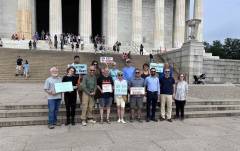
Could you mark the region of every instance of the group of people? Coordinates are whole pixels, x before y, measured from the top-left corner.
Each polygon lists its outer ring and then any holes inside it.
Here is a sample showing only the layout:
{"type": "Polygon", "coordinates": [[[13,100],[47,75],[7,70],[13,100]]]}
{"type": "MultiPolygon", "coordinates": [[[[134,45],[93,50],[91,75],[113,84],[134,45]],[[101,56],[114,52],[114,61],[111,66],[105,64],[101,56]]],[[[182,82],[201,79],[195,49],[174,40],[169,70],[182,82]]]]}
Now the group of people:
{"type": "Polygon", "coordinates": [[[25,77],[25,79],[28,79],[29,77],[29,71],[30,67],[28,61],[29,60],[25,60],[25,63],[23,63],[23,59],[19,56],[17,56],[16,65],[16,71],[15,76],[16,76],[20,75],[25,77]]]}
{"type": "Polygon", "coordinates": [[[62,98],[61,93],[56,93],[54,86],[56,83],[63,82],[72,82],[74,91],[64,93],[64,98],[66,110],[66,121],[65,126],[70,124],[75,125],[75,116],[77,93],[79,94],[81,109],[81,123],[84,127],[89,123],[96,123],[93,113],[94,103],[99,102],[100,118],[100,123],[111,123],[110,119],[111,107],[114,101],[116,103],[117,109],[117,114],[118,118],[117,122],[126,124],[124,117],[126,101],[130,103],[131,113],[130,122],[137,121],[142,122],[143,118],[142,112],[144,99],[146,97],[146,107],[147,111],[146,118],[146,122],[152,121],[165,120],[172,122],[172,103],[175,99],[176,107],[176,118],[184,119],[184,105],[185,105],[188,87],[184,74],[179,74],[177,82],[173,79],[173,69],[167,64],[164,66],[163,73],[157,73],[155,68],[149,68],[149,64],[145,63],[142,70],[131,65],[131,59],[126,59],[126,65],[122,70],[118,70],[116,62],[109,64],[104,64],[99,68],[98,61],[94,60],[88,69],[88,74],[84,75],[80,74],[76,74],[75,64],[80,64],[80,57],[75,55],[73,64],[69,65],[63,78],[60,78],[57,67],[52,67],[50,70],[51,76],[45,81],[44,90],[48,95],[49,119],[49,128],[53,129],[57,123],[57,116],[60,103],[62,98]],[[160,97],[161,104],[161,117],[156,117],[155,115],[157,103],[160,97]],[[116,93],[116,86],[121,86],[127,88],[126,94],[122,94],[116,93]],[[135,87],[144,89],[144,93],[135,94],[131,92],[131,89],[135,87]],[[104,118],[104,110],[106,110],[106,118],[104,118]],[[135,115],[135,110],[138,113],[135,115]]]}

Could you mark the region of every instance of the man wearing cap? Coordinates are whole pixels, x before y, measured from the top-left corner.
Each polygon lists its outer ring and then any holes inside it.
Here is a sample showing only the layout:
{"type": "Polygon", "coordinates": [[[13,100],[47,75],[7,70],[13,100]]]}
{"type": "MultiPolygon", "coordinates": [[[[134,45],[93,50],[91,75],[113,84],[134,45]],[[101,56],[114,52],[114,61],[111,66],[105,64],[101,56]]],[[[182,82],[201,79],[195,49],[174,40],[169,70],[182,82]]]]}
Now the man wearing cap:
{"type": "Polygon", "coordinates": [[[173,77],[170,77],[170,69],[168,68],[167,67],[164,71],[164,77],[162,78],[160,78],[161,90],[161,115],[160,120],[162,121],[166,119],[164,118],[167,118],[167,121],[172,122],[171,118],[172,110],[172,103],[174,96],[175,92],[175,81],[173,77]],[[165,104],[167,106],[167,110],[165,113],[165,104]],[[166,114],[166,117],[165,116],[166,114]]]}
{"type": "Polygon", "coordinates": [[[135,68],[136,67],[131,66],[131,61],[132,60],[128,59],[126,61],[126,66],[122,69],[123,73],[123,78],[129,82],[134,76],[135,68]]]}
{"type": "Polygon", "coordinates": [[[156,70],[155,68],[151,68],[150,71],[150,76],[148,76],[145,80],[145,85],[147,92],[147,117],[146,122],[149,122],[151,118],[152,122],[153,121],[157,122],[157,119],[155,119],[156,106],[158,98],[158,97],[160,94],[160,86],[159,79],[156,75],[156,70]],[[150,113],[151,105],[152,107],[151,115],[150,113]]]}

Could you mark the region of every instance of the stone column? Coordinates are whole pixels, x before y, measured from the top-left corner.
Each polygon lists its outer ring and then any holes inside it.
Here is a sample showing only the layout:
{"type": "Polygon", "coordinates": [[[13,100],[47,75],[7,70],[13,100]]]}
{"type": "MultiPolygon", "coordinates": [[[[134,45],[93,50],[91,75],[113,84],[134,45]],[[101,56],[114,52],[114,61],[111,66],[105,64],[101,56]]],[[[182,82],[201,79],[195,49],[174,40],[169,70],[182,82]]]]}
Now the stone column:
{"type": "Polygon", "coordinates": [[[84,44],[89,44],[90,42],[90,37],[92,33],[92,20],[91,15],[92,17],[91,12],[91,0],[80,0],[79,7],[80,14],[79,17],[80,17],[79,20],[79,24],[80,28],[79,26],[80,35],[84,42],[84,44]]]}
{"type": "Polygon", "coordinates": [[[196,19],[200,19],[201,21],[200,25],[199,26],[197,35],[196,40],[197,40],[201,42],[203,41],[203,1],[201,0],[195,0],[194,3],[194,17],[192,18],[196,19]]]}
{"type": "Polygon", "coordinates": [[[175,7],[174,23],[173,42],[173,47],[176,48],[180,48],[182,45],[184,41],[185,35],[185,0],[176,0],[175,7]]]}
{"type": "Polygon", "coordinates": [[[141,44],[142,42],[142,0],[133,0],[132,3],[132,41],[138,44],[141,44]]]}
{"type": "Polygon", "coordinates": [[[154,48],[156,49],[165,48],[164,39],[164,19],[165,19],[164,15],[166,14],[164,14],[165,10],[164,12],[165,6],[165,0],[155,0],[155,21],[154,38],[154,48]]]}
{"type": "Polygon", "coordinates": [[[32,15],[31,0],[18,0],[18,4],[17,17],[17,33],[18,33],[20,38],[23,39],[31,39],[32,35],[32,15]]]}
{"type": "Polygon", "coordinates": [[[58,40],[60,38],[60,34],[62,34],[62,1],[60,0],[48,0],[50,1],[49,10],[50,8],[49,13],[50,13],[49,20],[49,30],[51,37],[52,38],[53,38],[55,34],[56,35],[58,36],[58,40]]]}
{"type": "Polygon", "coordinates": [[[108,47],[112,48],[114,44],[117,40],[117,30],[118,32],[117,28],[118,12],[118,0],[108,0],[108,4],[107,19],[107,43],[108,47]]]}
{"type": "MultiPolygon", "coordinates": [[[[186,15],[185,13],[185,20],[187,20],[185,21],[190,20],[190,0],[186,0],[186,4],[185,11],[186,15]]],[[[185,43],[188,39],[188,35],[189,35],[188,31],[188,27],[186,27],[185,28],[185,43]]],[[[185,22],[185,26],[186,26],[186,22],[185,22]]]]}

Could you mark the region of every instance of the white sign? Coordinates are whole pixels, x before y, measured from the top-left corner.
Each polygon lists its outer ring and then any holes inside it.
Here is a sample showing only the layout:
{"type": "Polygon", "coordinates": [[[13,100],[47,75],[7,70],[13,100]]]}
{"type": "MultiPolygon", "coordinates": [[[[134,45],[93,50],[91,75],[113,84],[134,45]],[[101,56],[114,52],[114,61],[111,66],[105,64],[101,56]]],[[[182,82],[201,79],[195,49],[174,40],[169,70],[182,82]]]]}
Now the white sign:
{"type": "Polygon", "coordinates": [[[113,57],[100,57],[100,62],[103,63],[108,63],[106,64],[110,63],[113,63],[113,57]]]}
{"type": "Polygon", "coordinates": [[[150,69],[153,68],[157,69],[156,70],[156,72],[161,73],[163,73],[164,64],[162,63],[150,63],[150,69]]]}
{"type": "Polygon", "coordinates": [[[73,91],[73,87],[72,82],[62,82],[60,83],[55,83],[55,91],[56,93],[67,92],[72,92],[73,91]]]}
{"type": "Polygon", "coordinates": [[[131,87],[130,90],[130,94],[133,95],[145,95],[145,87],[131,87]]]}
{"type": "Polygon", "coordinates": [[[103,93],[109,92],[112,93],[112,85],[110,84],[102,84],[102,89],[103,93]]]}

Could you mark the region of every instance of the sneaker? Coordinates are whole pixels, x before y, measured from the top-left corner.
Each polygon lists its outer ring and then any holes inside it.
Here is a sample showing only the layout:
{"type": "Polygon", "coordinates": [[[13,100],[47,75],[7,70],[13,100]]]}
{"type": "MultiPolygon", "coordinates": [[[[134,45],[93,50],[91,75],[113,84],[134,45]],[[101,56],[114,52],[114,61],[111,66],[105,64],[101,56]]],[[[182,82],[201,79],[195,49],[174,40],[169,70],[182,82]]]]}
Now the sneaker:
{"type": "Polygon", "coordinates": [[[122,118],[121,122],[124,124],[126,124],[126,123],[122,118]]]}
{"type": "Polygon", "coordinates": [[[172,122],[172,119],[167,119],[168,122],[172,122]]]}
{"type": "Polygon", "coordinates": [[[54,125],[48,125],[49,130],[50,129],[54,129],[55,128],[54,125]]]}
{"type": "Polygon", "coordinates": [[[130,118],[130,122],[132,123],[134,121],[133,118],[130,118]]]}
{"type": "Polygon", "coordinates": [[[151,121],[158,122],[158,120],[154,118],[150,120],[153,120],[151,121]]]}
{"type": "Polygon", "coordinates": [[[119,120],[116,122],[120,123],[121,121],[121,119],[117,119],[119,120]]]}
{"type": "Polygon", "coordinates": [[[89,122],[87,123],[95,124],[97,122],[92,119],[91,119],[87,121],[89,122]]]}
{"type": "Polygon", "coordinates": [[[88,124],[84,121],[82,121],[82,126],[86,126],[88,124]]]}
{"type": "Polygon", "coordinates": [[[161,117],[160,116],[160,121],[164,121],[165,119],[161,117]]]}
{"type": "Polygon", "coordinates": [[[110,120],[108,119],[106,120],[107,124],[111,124],[110,120]]]}

